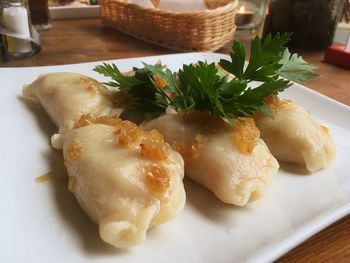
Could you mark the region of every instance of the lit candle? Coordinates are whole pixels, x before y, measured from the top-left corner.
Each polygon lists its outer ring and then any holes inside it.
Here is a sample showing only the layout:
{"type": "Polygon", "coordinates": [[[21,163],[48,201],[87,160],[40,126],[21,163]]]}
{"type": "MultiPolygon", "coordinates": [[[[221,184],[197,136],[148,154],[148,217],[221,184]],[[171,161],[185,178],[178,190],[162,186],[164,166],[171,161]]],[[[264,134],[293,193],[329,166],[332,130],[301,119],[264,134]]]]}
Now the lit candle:
{"type": "Polygon", "coordinates": [[[235,22],[237,26],[242,26],[247,25],[253,22],[254,17],[255,13],[254,11],[246,9],[247,8],[243,5],[239,8],[238,12],[235,17],[235,22]]]}

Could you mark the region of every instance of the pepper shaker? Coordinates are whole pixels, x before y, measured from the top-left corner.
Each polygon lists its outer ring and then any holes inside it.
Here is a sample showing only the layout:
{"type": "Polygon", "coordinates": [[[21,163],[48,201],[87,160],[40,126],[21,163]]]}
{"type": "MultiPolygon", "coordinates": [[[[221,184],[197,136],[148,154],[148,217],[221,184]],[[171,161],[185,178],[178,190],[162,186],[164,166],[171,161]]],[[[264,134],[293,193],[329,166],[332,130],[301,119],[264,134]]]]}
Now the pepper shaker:
{"type": "Polygon", "coordinates": [[[52,26],[49,9],[49,5],[48,0],[28,0],[30,15],[32,24],[38,31],[50,29],[52,26]]]}

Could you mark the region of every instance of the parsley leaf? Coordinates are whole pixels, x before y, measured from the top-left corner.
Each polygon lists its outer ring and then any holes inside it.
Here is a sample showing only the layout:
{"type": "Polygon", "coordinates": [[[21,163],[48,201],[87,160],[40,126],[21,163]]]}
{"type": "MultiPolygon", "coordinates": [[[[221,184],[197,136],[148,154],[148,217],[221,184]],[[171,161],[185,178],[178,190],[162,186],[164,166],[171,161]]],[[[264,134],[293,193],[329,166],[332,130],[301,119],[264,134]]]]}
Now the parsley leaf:
{"type": "Polygon", "coordinates": [[[243,79],[244,77],[244,69],[246,53],[243,44],[240,42],[235,40],[232,45],[232,51],[230,54],[231,61],[223,60],[220,61],[220,65],[227,71],[234,75],[235,77],[239,79],[243,79]]]}
{"type": "Polygon", "coordinates": [[[141,84],[137,79],[133,77],[125,76],[121,73],[115,64],[110,64],[104,63],[101,65],[96,66],[93,70],[105,76],[112,78],[113,81],[103,83],[112,87],[125,88],[132,86],[141,84]]]}
{"type": "Polygon", "coordinates": [[[317,68],[316,67],[306,62],[297,54],[291,54],[287,48],[283,51],[282,58],[279,63],[283,66],[277,70],[277,74],[280,76],[293,81],[301,83],[307,80],[308,80],[316,77],[319,76],[312,71],[317,68]]]}
{"type": "Polygon", "coordinates": [[[112,78],[108,85],[122,89],[127,87],[135,102],[126,109],[127,114],[139,115],[145,118],[155,118],[166,111],[169,106],[176,110],[182,110],[191,111],[195,110],[206,111],[225,118],[233,123],[237,117],[249,116],[258,110],[269,116],[273,115],[263,101],[267,95],[273,95],[283,91],[291,85],[291,80],[300,82],[317,76],[313,72],[314,66],[308,64],[299,56],[295,54],[291,55],[285,46],[290,38],[290,34],[284,34],[278,34],[273,37],[270,35],[261,43],[258,37],[251,41],[250,59],[247,66],[245,60],[246,52],[242,43],[234,40],[230,56],[231,60],[220,60],[219,64],[224,70],[220,69],[215,63],[199,62],[195,64],[185,65],[177,72],[173,72],[159,64],[152,65],[144,63],[142,68],[132,68],[135,74],[131,76],[124,76],[114,64],[103,64],[94,68],[95,71],[112,78]],[[254,80],[256,88],[252,86],[254,80]]]}
{"type": "Polygon", "coordinates": [[[132,106],[128,107],[125,113],[128,115],[140,115],[146,118],[153,118],[157,117],[164,112],[167,106],[173,102],[164,90],[167,89],[171,90],[176,88],[176,75],[167,69],[165,71],[160,64],[150,65],[143,62],[144,68],[133,68],[134,74],[133,76],[124,76],[119,70],[115,64],[109,64],[103,63],[102,65],[96,66],[93,70],[104,75],[112,78],[112,81],[103,84],[122,89],[128,88],[133,100],[132,106]],[[153,78],[156,75],[162,77],[167,83],[166,87],[158,87],[153,78]]]}
{"type": "Polygon", "coordinates": [[[231,61],[221,59],[219,64],[227,71],[232,74],[237,78],[248,82],[253,81],[272,81],[277,78],[277,70],[282,67],[281,60],[283,58],[282,53],[284,49],[284,45],[290,40],[290,34],[285,33],[281,35],[277,33],[273,38],[269,34],[261,44],[260,39],[257,37],[252,40],[251,43],[250,57],[248,65],[244,71],[245,59],[245,50],[243,45],[237,41],[234,41],[232,48],[232,52],[230,53],[231,61]]]}

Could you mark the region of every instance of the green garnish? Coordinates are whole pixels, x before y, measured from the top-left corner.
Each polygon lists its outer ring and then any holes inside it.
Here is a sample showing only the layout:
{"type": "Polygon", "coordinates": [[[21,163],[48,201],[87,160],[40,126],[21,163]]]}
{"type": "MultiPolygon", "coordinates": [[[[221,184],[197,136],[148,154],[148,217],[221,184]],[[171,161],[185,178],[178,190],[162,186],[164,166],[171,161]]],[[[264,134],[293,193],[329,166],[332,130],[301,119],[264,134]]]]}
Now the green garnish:
{"type": "Polygon", "coordinates": [[[251,41],[250,60],[245,68],[245,62],[246,52],[244,46],[239,41],[234,41],[230,55],[231,60],[220,60],[219,65],[235,77],[231,77],[225,71],[218,69],[215,63],[199,62],[195,64],[185,65],[177,72],[173,72],[159,64],[151,65],[143,63],[144,68],[133,68],[135,74],[131,76],[124,76],[114,64],[110,65],[105,63],[94,68],[95,71],[113,79],[105,84],[119,88],[128,88],[135,102],[126,110],[127,114],[140,115],[145,118],[155,118],[164,113],[169,106],[177,110],[184,110],[188,111],[197,110],[208,111],[213,114],[220,116],[234,122],[237,117],[249,116],[258,110],[271,117],[271,112],[264,102],[264,98],[269,95],[273,95],[283,91],[292,84],[289,80],[300,82],[316,77],[313,72],[314,66],[307,63],[296,54],[291,55],[285,46],[291,35],[286,33],[281,35],[269,36],[261,43],[258,37],[251,41]],[[156,81],[160,79],[161,85],[156,81]]]}
{"type": "Polygon", "coordinates": [[[303,60],[301,56],[298,56],[298,54],[291,54],[287,48],[283,51],[281,62],[282,66],[279,70],[278,68],[277,74],[280,76],[296,82],[302,83],[308,80],[316,77],[319,76],[312,71],[317,68],[303,60]]]}

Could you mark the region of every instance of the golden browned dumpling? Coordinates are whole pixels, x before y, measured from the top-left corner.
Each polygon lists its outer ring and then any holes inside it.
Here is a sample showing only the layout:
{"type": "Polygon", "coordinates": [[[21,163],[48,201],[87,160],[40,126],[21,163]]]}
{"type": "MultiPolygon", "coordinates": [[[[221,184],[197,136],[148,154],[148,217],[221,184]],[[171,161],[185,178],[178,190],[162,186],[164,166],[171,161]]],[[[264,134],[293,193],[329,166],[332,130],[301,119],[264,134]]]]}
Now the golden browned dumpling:
{"type": "Polygon", "coordinates": [[[254,125],[254,121],[250,118],[245,118],[237,121],[235,127],[227,123],[223,119],[204,113],[196,113],[187,114],[170,114],[162,116],[145,124],[145,129],[157,129],[162,133],[166,141],[172,144],[173,148],[179,151],[184,159],[185,163],[185,174],[193,180],[211,191],[221,200],[225,202],[241,206],[260,197],[269,183],[273,175],[277,172],[279,165],[268,149],[264,142],[259,137],[259,132],[254,125]]]}
{"type": "Polygon", "coordinates": [[[261,136],[277,160],[289,163],[304,165],[309,172],[314,172],[329,166],[331,162],[335,159],[336,151],[333,141],[328,128],[316,122],[314,118],[304,109],[291,100],[280,100],[276,97],[270,97],[268,103],[273,113],[273,118],[268,117],[261,114],[256,114],[255,121],[257,126],[261,132],[261,136]]]}
{"type": "Polygon", "coordinates": [[[65,73],[52,73],[40,75],[33,83],[24,87],[23,92],[24,97],[37,99],[49,115],[54,122],[59,128],[60,133],[63,133],[72,129],[76,121],[83,115],[89,114],[95,116],[119,116],[122,110],[118,108],[114,108],[111,101],[111,93],[98,82],[93,79],[83,75],[75,73],[65,73]]]}
{"type": "Polygon", "coordinates": [[[93,124],[80,122],[82,127],[73,130],[67,133],[53,136],[52,143],[55,148],[63,148],[63,153],[69,177],[69,188],[75,195],[81,206],[98,225],[101,238],[106,242],[119,248],[124,248],[136,245],[145,240],[147,230],[151,227],[168,221],[176,217],[184,207],[185,201],[185,193],[183,184],[184,166],[181,156],[165,143],[162,136],[156,131],[144,132],[132,122],[103,117],[95,119],[93,124]]]}

